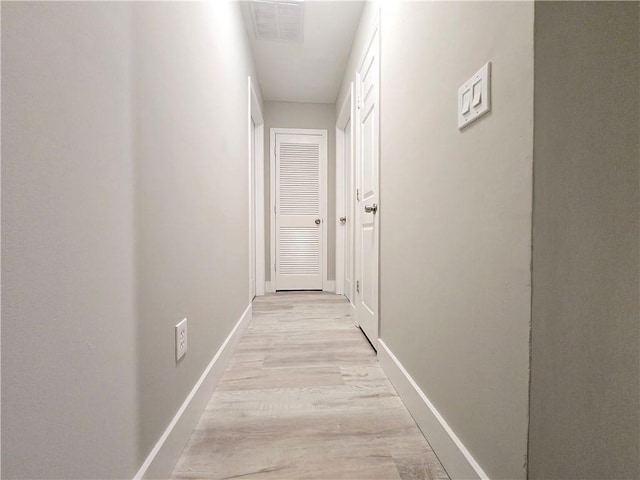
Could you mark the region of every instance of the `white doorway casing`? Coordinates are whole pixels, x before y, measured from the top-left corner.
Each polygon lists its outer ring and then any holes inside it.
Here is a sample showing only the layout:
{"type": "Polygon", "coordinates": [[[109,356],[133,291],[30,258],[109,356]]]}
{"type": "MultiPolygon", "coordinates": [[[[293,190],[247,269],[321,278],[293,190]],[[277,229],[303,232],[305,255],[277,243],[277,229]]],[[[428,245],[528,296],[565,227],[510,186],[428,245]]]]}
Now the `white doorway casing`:
{"type": "Polygon", "coordinates": [[[256,295],[256,218],[257,214],[255,202],[256,168],[255,141],[255,122],[253,118],[251,118],[250,125],[250,138],[251,142],[250,151],[250,192],[253,192],[253,198],[250,194],[249,200],[250,210],[250,276],[249,280],[250,284],[250,297],[251,301],[256,295]]]}
{"type": "MultiPolygon", "coordinates": [[[[326,223],[327,211],[327,130],[314,129],[270,128],[270,211],[271,267],[272,290],[304,290],[308,289],[329,290],[329,284],[327,277],[327,227],[326,223]],[[318,196],[316,206],[308,212],[299,208],[294,201],[288,207],[291,212],[282,212],[278,200],[280,190],[279,173],[279,146],[286,146],[295,150],[313,145],[318,147],[318,196]],[[300,273],[285,272],[283,268],[277,267],[281,260],[279,245],[286,245],[288,258],[287,268],[295,270],[295,264],[301,268],[300,273]],[[318,270],[311,272],[303,271],[314,262],[297,263],[306,255],[312,257],[319,256],[318,270]],[[284,229],[298,232],[290,238],[281,239],[284,229]],[[300,241],[300,248],[306,250],[298,254],[290,243],[300,241]],[[310,251],[311,245],[319,243],[317,251],[310,251]],[[319,237],[315,236],[314,232],[319,232],[319,237]],[[294,143],[300,146],[294,148],[294,143]]],[[[312,158],[299,158],[307,163],[312,158]]],[[[301,178],[297,177],[291,181],[299,182],[301,178]]],[[[296,165],[289,162],[288,168],[296,165]]],[[[307,201],[302,198],[298,198],[302,203],[307,201]]],[[[293,191],[293,195],[297,196],[298,192],[293,191]]]]}
{"type": "Polygon", "coordinates": [[[264,118],[251,76],[248,76],[248,144],[249,156],[248,160],[249,210],[249,279],[250,283],[249,288],[250,301],[256,296],[261,296],[265,294],[265,232],[264,207],[264,118]]]}
{"type": "Polygon", "coordinates": [[[355,322],[354,283],[354,271],[355,181],[355,150],[354,119],[355,115],[354,86],[352,81],[347,95],[339,111],[336,123],[336,293],[345,296],[350,302],[352,309],[352,318],[355,322]],[[344,223],[341,219],[345,219],[344,223]]]}

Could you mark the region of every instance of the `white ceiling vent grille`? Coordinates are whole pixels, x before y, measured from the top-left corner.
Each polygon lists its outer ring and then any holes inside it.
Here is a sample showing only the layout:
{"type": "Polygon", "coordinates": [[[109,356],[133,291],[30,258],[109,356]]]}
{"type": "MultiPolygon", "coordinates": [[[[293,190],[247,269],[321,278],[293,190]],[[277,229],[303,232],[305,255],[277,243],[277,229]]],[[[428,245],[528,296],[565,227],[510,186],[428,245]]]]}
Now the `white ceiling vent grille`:
{"type": "Polygon", "coordinates": [[[263,39],[290,42],[303,42],[303,1],[285,1],[255,0],[251,2],[251,12],[255,35],[257,39],[263,39]]]}

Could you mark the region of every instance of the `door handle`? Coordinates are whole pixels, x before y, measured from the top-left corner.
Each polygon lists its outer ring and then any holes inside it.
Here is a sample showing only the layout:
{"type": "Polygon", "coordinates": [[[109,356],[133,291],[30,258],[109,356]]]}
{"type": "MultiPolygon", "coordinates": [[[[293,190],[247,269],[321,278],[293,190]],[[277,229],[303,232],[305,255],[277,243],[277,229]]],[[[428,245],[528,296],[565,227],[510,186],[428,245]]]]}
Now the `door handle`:
{"type": "Polygon", "coordinates": [[[347,217],[343,216],[341,218],[340,216],[340,220],[339,218],[341,224],[345,224],[347,219],[345,218],[347,217]]]}
{"type": "Polygon", "coordinates": [[[378,207],[376,203],[372,204],[374,205],[366,205],[364,208],[365,212],[368,213],[372,213],[375,215],[378,209],[378,207]]]}
{"type": "Polygon", "coordinates": [[[315,223],[316,225],[320,225],[321,221],[321,219],[317,218],[319,219],[315,219],[315,223]]]}

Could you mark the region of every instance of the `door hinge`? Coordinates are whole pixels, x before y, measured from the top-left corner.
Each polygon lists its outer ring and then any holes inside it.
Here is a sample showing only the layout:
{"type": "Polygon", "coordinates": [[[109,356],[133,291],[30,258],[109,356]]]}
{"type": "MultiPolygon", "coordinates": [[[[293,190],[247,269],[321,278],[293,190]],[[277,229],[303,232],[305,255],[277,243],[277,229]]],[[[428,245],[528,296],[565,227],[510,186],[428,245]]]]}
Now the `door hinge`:
{"type": "Polygon", "coordinates": [[[361,109],[361,104],[362,104],[361,100],[361,96],[359,95],[358,94],[356,105],[357,103],[357,109],[361,109]]]}
{"type": "Polygon", "coordinates": [[[356,200],[359,201],[360,201],[360,196],[359,189],[357,189],[356,192],[356,200]]]}
{"type": "Polygon", "coordinates": [[[358,295],[360,292],[360,284],[359,279],[356,283],[356,291],[358,295]]]}
{"type": "Polygon", "coordinates": [[[277,265],[278,264],[274,263],[274,271],[277,271],[277,265]]]}

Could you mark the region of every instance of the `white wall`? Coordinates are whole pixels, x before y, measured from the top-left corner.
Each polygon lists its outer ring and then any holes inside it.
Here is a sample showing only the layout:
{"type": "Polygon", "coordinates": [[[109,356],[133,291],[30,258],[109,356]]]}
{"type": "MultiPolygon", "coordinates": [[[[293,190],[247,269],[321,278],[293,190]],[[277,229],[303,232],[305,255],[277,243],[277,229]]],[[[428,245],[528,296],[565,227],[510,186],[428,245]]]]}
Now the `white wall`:
{"type": "Polygon", "coordinates": [[[3,134],[2,157],[2,291],[3,303],[2,334],[2,458],[3,478],[129,478],[134,475],[248,304],[248,208],[247,75],[256,77],[238,4],[225,2],[179,3],[50,3],[2,3],[3,134]],[[186,316],[189,320],[189,350],[181,363],[175,364],[173,325],[186,316]]]}
{"type": "MultiPolygon", "coordinates": [[[[399,2],[382,7],[381,73],[380,298],[380,336],[490,478],[526,478],[527,445],[532,185],[533,102],[533,3],[399,2]],[[457,89],[487,61],[493,62],[492,112],[461,133],[456,126],[457,89]]],[[[372,2],[365,7],[361,28],[337,104],[341,103],[362,52],[362,45],[377,10],[372,2]]]]}
{"type": "Polygon", "coordinates": [[[530,440],[530,478],[640,478],[640,383],[639,360],[640,332],[640,224],[639,220],[640,115],[640,4],[636,2],[537,2],[536,6],[535,73],[535,130],[533,254],[533,295],[530,440]]]}
{"type": "Polygon", "coordinates": [[[328,243],[327,250],[327,274],[328,280],[335,280],[335,200],[336,196],[335,191],[336,178],[335,165],[335,130],[336,116],[334,104],[326,104],[287,102],[276,102],[269,101],[264,102],[265,140],[265,255],[266,280],[270,281],[271,270],[270,239],[270,147],[270,128],[302,128],[327,130],[327,162],[327,181],[328,209],[326,222],[328,243]]]}

